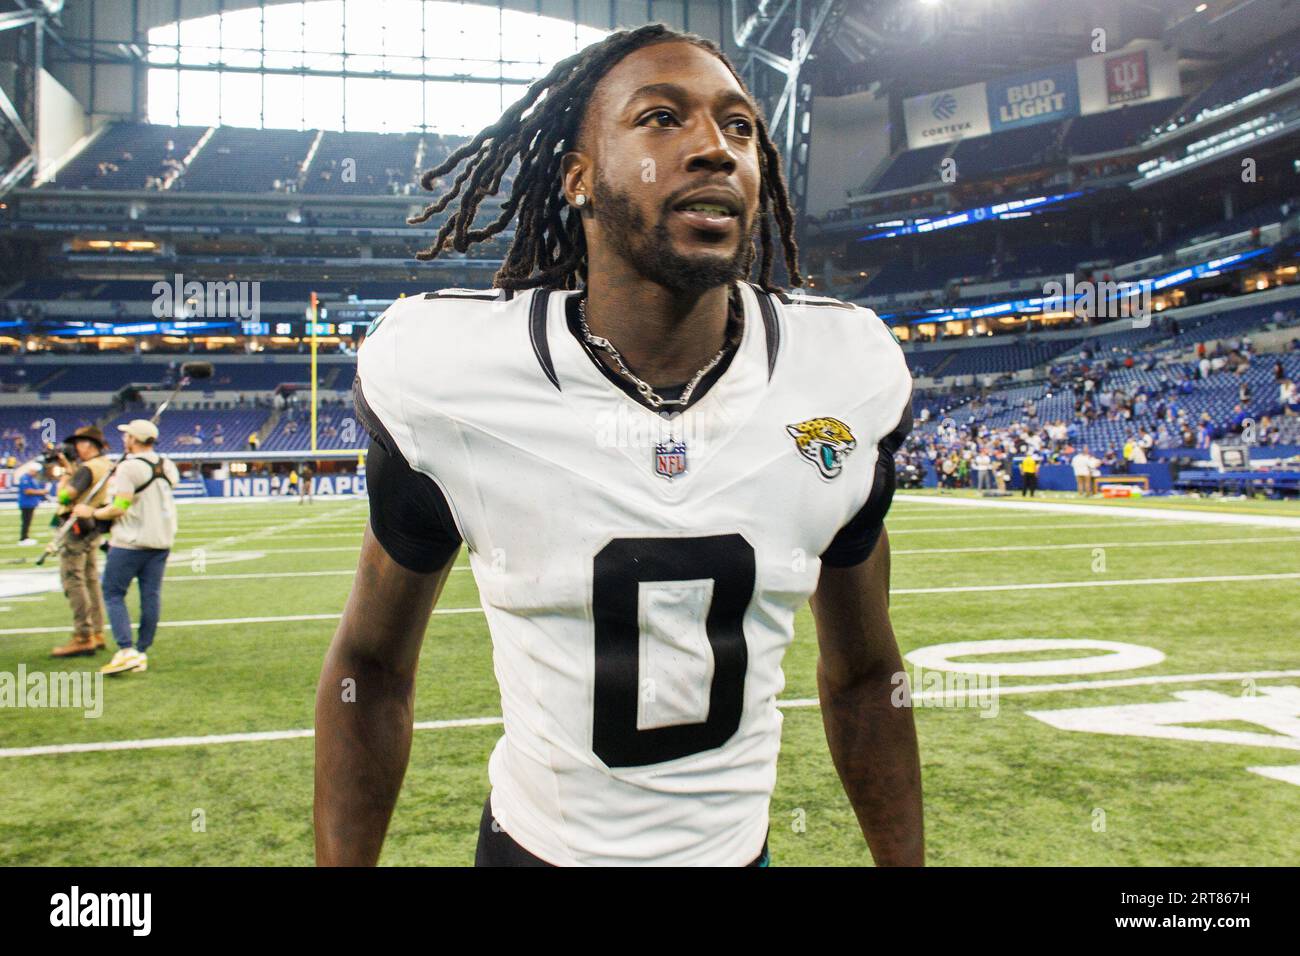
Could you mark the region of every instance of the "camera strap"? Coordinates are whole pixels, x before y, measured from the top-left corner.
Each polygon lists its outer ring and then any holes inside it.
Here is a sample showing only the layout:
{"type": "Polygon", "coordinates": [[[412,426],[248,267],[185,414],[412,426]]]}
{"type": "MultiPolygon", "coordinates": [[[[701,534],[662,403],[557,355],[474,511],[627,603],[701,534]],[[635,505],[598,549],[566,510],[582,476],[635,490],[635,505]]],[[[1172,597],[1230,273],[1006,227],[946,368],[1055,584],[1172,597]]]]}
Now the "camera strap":
{"type": "Polygon", "coordinates": [[[146,459],[142,458],[135,459],[142,461],[151,466],[151,477],[142,485],[134,489],[134,493],[138,495],[156,481],[160,479],[167,483],[170,487],[172,483],[165,473],[165,464],[167,459],[161,455],[156,462],[150,462],[146,459]]]}

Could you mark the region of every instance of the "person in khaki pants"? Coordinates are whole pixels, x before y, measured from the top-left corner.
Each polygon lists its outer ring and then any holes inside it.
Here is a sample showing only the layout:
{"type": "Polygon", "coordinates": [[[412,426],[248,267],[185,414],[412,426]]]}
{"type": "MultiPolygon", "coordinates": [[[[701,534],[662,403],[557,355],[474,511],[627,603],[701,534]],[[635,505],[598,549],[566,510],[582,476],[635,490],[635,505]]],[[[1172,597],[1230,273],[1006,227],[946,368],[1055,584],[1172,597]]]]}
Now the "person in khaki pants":
{"type": "MultiPolygon", "coordinates": [[[[74,632],[68,643],[52,649],[51,654],[56,658],[91,655],[106,646],[103,636],[105,612],[96,556],[101,537],[96,521],[79,518],[66,539],[60,553],[60,575],[64,591],[73,612],[74,632]]],[[[67,519],[76,505],[83,504],[98,507],[107,500],[107,483],[102,484],[91,496],[91,491],[111,469],[112,464],[105,454],[106,442],[101,430],[94,425],[78,429],[67,441],[75,448],[79,464],[75,469],[61,456],[65,472],[57,490],[60,524],[67,519]]]]}
{"type": "Polygon", "coordinates": [[[109,554],[103,577],[103,588],[115,642],[119,649],[110,662],[99,669],[102,674],[147,671],[147,653],[153,642],[161,615],[161,589],[168,558],[178,528],[172,490],[180,479],[175,464],[155,451],[159,432],[155,423],[139,418],[117,428],[122,432],[125,452],[108,486],[113,501],[99,508],[80,503],[73,512],[80,517],[112,522],[109,554]],[[125,598],[133,580],[138,581],[141,609],[138,635],[134,634],[125,598]]]}

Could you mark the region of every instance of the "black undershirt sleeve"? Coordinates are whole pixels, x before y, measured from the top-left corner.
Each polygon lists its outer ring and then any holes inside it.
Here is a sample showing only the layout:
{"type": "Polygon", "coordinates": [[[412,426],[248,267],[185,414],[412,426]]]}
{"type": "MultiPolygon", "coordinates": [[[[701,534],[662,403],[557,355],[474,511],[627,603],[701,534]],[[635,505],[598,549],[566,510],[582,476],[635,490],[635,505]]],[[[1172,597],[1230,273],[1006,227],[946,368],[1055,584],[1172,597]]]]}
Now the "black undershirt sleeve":
{"type": "Polygon", "coordinates": [[[75,495],[80,495],[92,487],[94,480],[93,472],[86,465],[80,465],[69,480],[69,486],[75,495]]]}
{"type": "Polygon", "coordinates": [[[851,520],[841,528],[821,557],[823,563],[832,567],[851,567],[864,561],[869,557],[880,537],[893,496],[896,482],[894,454],[911,431],[913,423],[910,396],[900,422],[880,443],[872,489],[865,504],[851,520]]]}
{"type": "Polygon", "coordinates": [[[370,524],[376,538],[395,562],[416,573],[430,573],[443,567],[461,545],[461,539],[448,502],[438,485],[428,476],[412,469],[388,433],[366,404],[358,383],[353,391],[358,417],[370,433],[371,441],[366,461],[370,524]]]}

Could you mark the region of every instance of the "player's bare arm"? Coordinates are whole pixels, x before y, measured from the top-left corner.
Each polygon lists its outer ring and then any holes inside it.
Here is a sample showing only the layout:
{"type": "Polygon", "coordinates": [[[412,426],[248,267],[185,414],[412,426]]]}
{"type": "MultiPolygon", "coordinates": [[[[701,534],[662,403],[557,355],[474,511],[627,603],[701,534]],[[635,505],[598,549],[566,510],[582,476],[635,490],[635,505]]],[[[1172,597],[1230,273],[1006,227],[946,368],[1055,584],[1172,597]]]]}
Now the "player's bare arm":
{"type": "Polygon", "coordinates": [[[902,672],[902,663],[888,612],[890,561],[887,535],[883,531],[868,560],[845,568],[824,565],[811,601],[820,649],[817,673],[821,710],[832,759],[877,865],[921,865],[924,861],[921,776],[916,733],[911,708],[895,706],[896,676],[902,672]]]}
{"type": "Polygon", "coordinates": [[[325,658],[316,700],[314,824],[317,864],[335,866],[376,864],[409,759],[414,707],[414,683],[421,643],[433,607],[455,560],[455,553],[441,569],[423,574],[409,570],[392,559],[367,527],[354,582],[338,629],[325,658]]]}

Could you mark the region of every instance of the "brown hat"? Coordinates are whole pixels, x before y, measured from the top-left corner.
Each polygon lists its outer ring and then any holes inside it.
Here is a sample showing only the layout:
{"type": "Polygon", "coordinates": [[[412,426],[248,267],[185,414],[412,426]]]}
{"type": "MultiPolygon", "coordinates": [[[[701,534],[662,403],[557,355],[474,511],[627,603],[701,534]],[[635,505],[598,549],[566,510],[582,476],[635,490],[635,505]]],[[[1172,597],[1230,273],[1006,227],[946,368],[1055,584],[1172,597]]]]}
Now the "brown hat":
{"type": "Polygon", "coordinates": [[[92,426],[84,426],[78,429],[70,436],[63,441],[68,442],[74,442],[79,439],[84,439],[92,441],[98,445],[102,451],[106,446],[106,441],[102,431],[98,426],[90,425],[92,426]]]}

